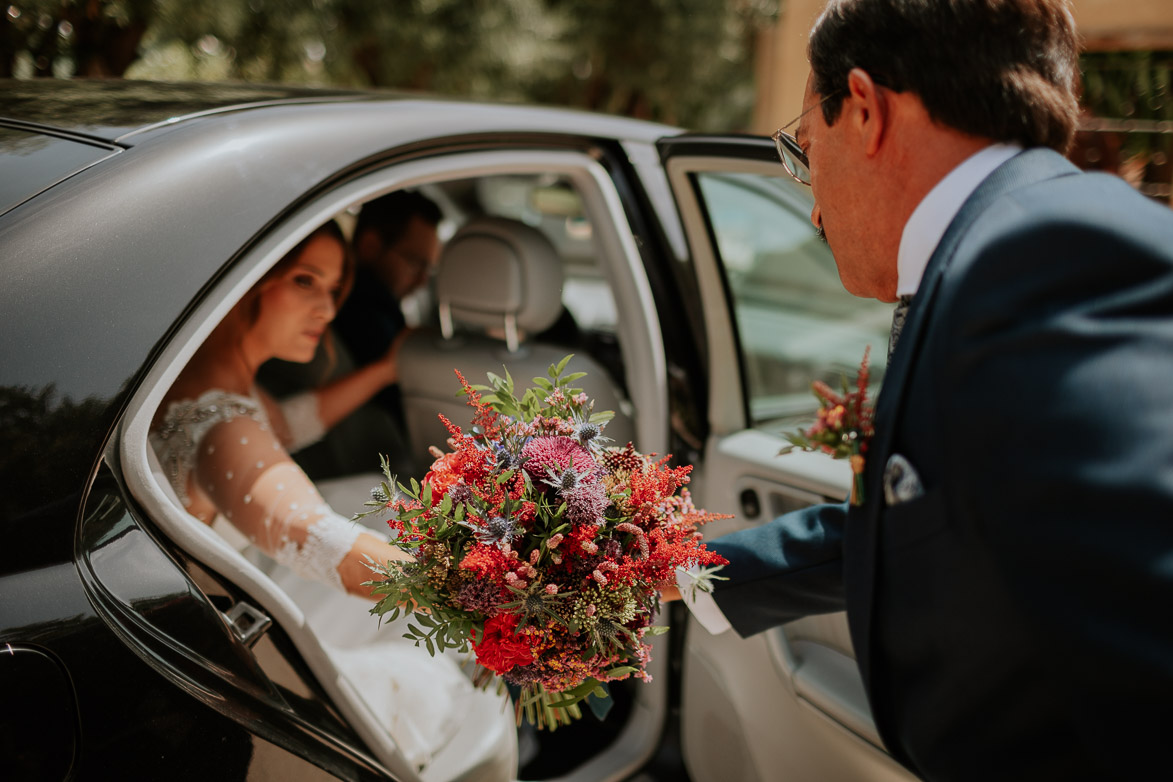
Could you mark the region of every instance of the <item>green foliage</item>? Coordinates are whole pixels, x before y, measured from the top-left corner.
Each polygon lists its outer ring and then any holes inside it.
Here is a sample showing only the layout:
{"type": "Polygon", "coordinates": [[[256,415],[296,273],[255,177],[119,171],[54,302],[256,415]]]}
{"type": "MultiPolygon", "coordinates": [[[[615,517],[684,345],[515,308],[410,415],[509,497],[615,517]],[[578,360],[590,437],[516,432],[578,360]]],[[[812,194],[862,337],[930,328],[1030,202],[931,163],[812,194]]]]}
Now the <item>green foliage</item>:
{"type": "Polygon", "coordinates": [[[7,16],[0,16],[0,39],[14,44],[0,59],[1,75],[99,75],[180,80],[239,80],[408,89],[472,98],[557,104],[663,121],[706,130],[735,130],[747,125],[753,99],[753,43],[756,32],[772,21],[778,0],[651,0],[635,3],[612,0],[397,0],[380,3],[354,0],[15,0],[7,16]]]}
{"type": "MultiPolygon", "coordinates": [[[[1091,115],[1112,120],[1173,121],[1173,51],[1085,52],[1080,61],[1083,84],[1082,102],[1091,115]]],[[[1135,130],[1119,136],[1119,154],[1122,159],[1135,158],[1165,166],[1173,155],[1173,136],[1167,133],[1143,132],[1135,130]]]]}
{"type": "MultiPolygon", "coordinates": [[[[566,355],[558,364],[551,364],[548,368],[548,378],[536,377],[532,379],[534,385],[526,390],[519,399],[515,394],[515,383],[506,368],[504,378],[491,372],[486,373],[491,385],[471,385],[472,389],[482,393],[481,400],[499,413],[517,420],[532,422],[539,413],[573,419],[582,415],[573,408],[569,398],[582,393],[582,388],[572,387],[572,383],[586,376],[585,371],[562,375],[574,354],[566,355]],[[558,389],[562,392],[564,402],[547,403],[547,399],[558,389]]],[[[591,423],[603,424],[614,418],[614,411],[593,412],[593,401],[588,408],[587,420],[591,423]]],[[[463,390],[459,394],[468,393],[463,390]]]]}

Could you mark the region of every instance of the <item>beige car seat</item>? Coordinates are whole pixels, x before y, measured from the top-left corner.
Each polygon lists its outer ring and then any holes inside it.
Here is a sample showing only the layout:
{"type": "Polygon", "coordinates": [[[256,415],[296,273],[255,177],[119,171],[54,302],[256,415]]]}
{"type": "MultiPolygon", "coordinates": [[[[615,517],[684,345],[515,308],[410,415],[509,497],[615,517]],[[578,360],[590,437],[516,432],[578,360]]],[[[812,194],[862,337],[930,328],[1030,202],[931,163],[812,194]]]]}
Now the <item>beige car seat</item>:
{"type": "MultiPolygon", "coordinates": [[[[546,377],[548,367],[575,350],[571,347],[538,341],[536,337],[554,324],[562,313],[563,265],[553,244],[538,230],[516,220],[483,216],[467,222],[446,244],[439,262],[435,289],[440,318],[440,329],[422,329],[412,334],[403,345],[398,361],[404,411],[416,463],[427,466],[433,459],[426,454],[430,445],[446,450],[447,431],[437,417],[442,414],[463,428],[471,424],[472,410],[466,405],[454,369],[458,369],[471,384],[487,384],[487,371],[502,375],[507,368],[519,392],[531,385],[534,377],[546,377]]],[[[572,385],[582,388],[595,402],[595,411],[613,410],[616,414],[603,433],[619,446],[634,438],[631,405],[603,367],[590,356],[578,351],[565,372],[582,371],[588,374],[572,385]]]]}

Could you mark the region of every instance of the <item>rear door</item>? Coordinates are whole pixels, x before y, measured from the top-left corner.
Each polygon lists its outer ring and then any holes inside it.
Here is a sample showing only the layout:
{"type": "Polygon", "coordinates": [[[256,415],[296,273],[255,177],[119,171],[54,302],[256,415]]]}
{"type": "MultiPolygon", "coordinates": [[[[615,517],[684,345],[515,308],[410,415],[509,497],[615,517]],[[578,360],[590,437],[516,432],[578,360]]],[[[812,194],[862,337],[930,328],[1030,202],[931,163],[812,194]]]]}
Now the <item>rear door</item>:
{"type": "MultiPolygon", "coordinates": [[[[714,524],[705,533],[711,537],[763,523],[777,515],[812,503],[843,500],[849,488],[850,468],[821,454],[798,452],[779,457],[785,433],[811,424],[817,405],[809,386],[817,378],[837,386],[841,375],[853,379],[866,346],[872,347],[873,394],[882,380],[892,306],[851,296],[841,286],[833,257],[808,220],[813,203],[809,189],[789,178],[769,140],[756,137],[683,136],[660,141],[659,150],[680,214],[699,283],[708,349],[710,436],[692,489],[699,506],[737,516],[714,524]]],[[[855,662],[844,613],[803,619],[746,640],[731,632],[715,637],[693,623],[686,642],[682,727],[685,758],[693,780],[895,780],[913,779],[886,754],[877,736],[855,662]]]]}

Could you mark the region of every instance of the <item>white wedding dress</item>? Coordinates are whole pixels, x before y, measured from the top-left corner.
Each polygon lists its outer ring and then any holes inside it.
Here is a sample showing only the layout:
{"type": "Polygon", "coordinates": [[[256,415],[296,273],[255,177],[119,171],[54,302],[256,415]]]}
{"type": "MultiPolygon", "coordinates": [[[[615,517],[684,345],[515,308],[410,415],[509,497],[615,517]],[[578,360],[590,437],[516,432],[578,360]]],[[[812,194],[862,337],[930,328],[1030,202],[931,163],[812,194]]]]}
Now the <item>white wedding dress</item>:
{"type": "MultiPolygon", "coordinates": [[[[266,572],[299,605],[324,648],[383,723],[409,762],[419,770],[456,735],[471,698],[496,697],[475,689],[450,656],[432,656],[402,638],[404,619],[389,626],[369,614],[371,601],[343,593],[337,567],[360,533],[386,537],[334,512],[278,439],[259,398],[212,389],[195,398],[171,403],[158,427],[150,433],[151,444],[177,496],[189,512],[211,525],[266,572]],[[266,563],[258,551],[273,558],[266,563]]],[[[306,446],[322,435],[313,392],[281,404],[291,450],[306,446]]],[[[354,501],[358,508],[366,498],[359,496],[354,501]]]]}

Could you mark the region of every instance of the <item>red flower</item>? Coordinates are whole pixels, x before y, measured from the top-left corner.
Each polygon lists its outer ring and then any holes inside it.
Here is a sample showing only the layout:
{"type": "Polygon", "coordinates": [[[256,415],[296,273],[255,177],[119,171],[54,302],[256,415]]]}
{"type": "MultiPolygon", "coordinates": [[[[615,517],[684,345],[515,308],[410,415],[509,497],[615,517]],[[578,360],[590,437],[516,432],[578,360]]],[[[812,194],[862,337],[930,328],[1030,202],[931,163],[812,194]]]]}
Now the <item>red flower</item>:
{"type": "Polygon", "coordinates": [[[453,486],[459,482],[460,476],[458,472],[459,466],[459,454],[451,451],[436,459],[424,479],[424,483],[430,485],[432,492],[433,503],[438,503],[449,490],[453,486]]]}
{"type": "Polygon", "coordinates": [[[530,646],[524,639],[519,639],[515,633],[518,618],[511,614],[500,614],[489,619],[485,622],[483,634],[479,642],[474,631],[472,644],[474,648],[478,662],[485,667],[499,674],[503,674],[520,665],[530,665],[533,661],[530,646]]]}

